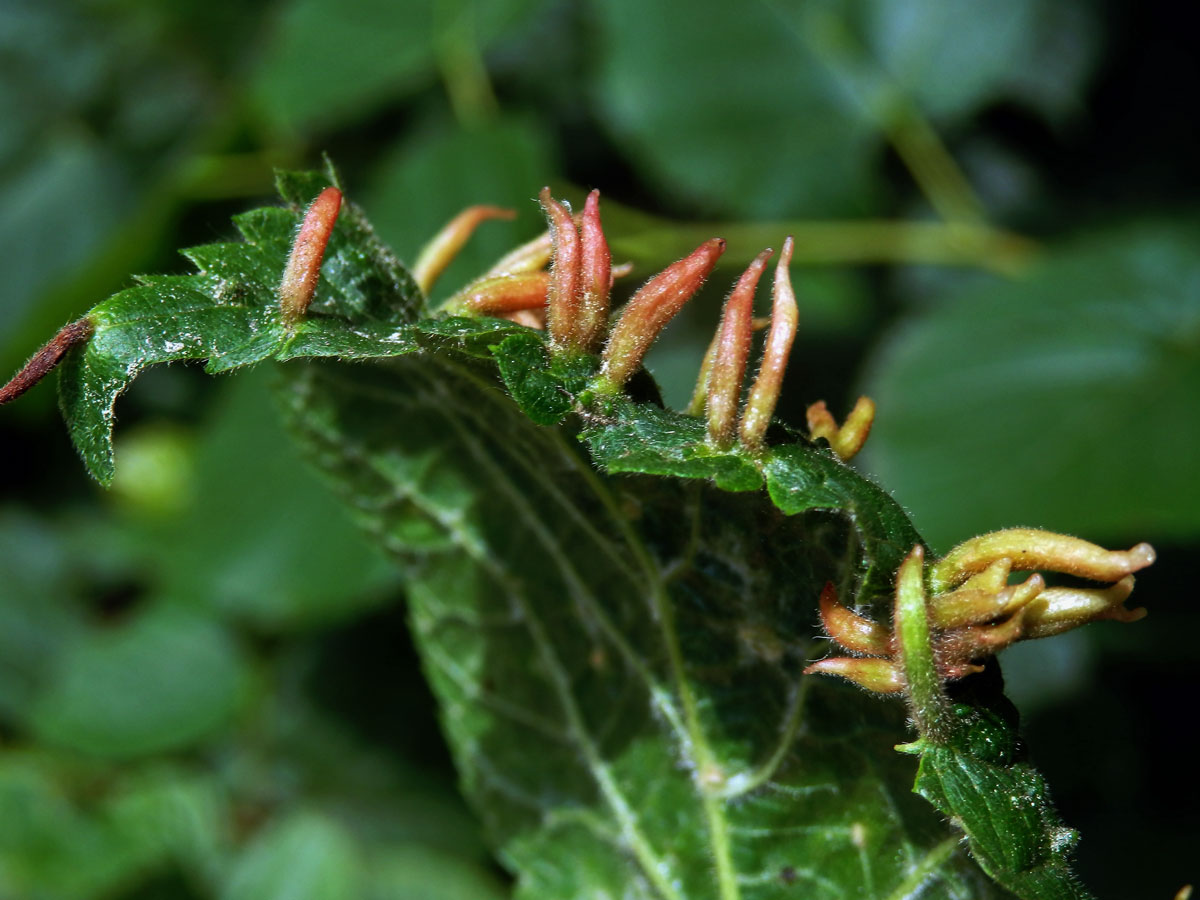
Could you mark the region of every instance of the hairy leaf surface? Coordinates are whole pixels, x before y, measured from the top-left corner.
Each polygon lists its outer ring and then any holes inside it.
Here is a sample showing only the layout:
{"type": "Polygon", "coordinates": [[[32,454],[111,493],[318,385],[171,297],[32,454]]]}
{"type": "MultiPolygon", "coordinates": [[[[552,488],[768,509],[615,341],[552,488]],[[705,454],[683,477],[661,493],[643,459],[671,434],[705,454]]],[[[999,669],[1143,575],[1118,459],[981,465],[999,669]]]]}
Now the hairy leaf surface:
{"type": "Polygon", "coordinates": [[[909,792],[913,770],[891,748],[904,731],[902,710],[840,685],[798,674],[814,652],[813,594],[828,577],[853,582],[861,576],[858,533],[847,518],[824,510],[787,517],[756,493],[724,493],[705,482],[597,476],[579,446],[558,430],[533,427],[472,363],[410,356],[382,369],[304,364],[285,391],[293,423],[370,530],[408,566],[412,618],[464,782],[505,856],[522,877],[523,896],[754,897],[816,896],[985,896],[951,835],[909,792]]]}
{"type": "MultiPolygon", "coordinates": [[[[288,422],[362,523],[401,564],[407,577],[412,626],[464,784],[502,861],[518,876],[518,896],[568,898],[982,898],[1008,896],[983,870],[1026,898],[1058,898],[1069,879],[1061,846],[1046,857],[1021,855],[1063,831],[1038,791],[1039,814],[1022,819],[990,805],[978,786],[995,779],[1041,778],[1017,756],[989,757],[968,741],[923,756],[916,789],[967,830],[979,868],[955,827],[913,792],[914,761],[892,749],[909,736],[902,705],[800,671],[825,649],[817,640],[816,596],[828,580],[864,611],[885,622],[897,565],[921,538],[890,496],[838,460],[830,450],[776,425],[764,455],[711,449],[700,421],[662,408],[648,378],[635,379],[626,397],[586,400],[594,358],[549,358],[541,334],[499,319],[433,318],[409,276],[352,206],[335,229],[310,315],[290,332],[277,315],[275,290],[303,201],[324,186],[320,177],[288,176],[280,184],[291,209],[259,210],[237,220],[246,242],[190,250],[200,275],[148,280],[96,308],[92,341],[73,352],[62,378],[63,405],[76,443],[98,478],[111,476],[110,432],[114,399],[139,369],[154,362],[204,358],[214,373],[270,359],[283,363],[280,394],[288,422]]],[[[1014,720],[991,719],[995,739],[1017,745],[1014,720]]]]}

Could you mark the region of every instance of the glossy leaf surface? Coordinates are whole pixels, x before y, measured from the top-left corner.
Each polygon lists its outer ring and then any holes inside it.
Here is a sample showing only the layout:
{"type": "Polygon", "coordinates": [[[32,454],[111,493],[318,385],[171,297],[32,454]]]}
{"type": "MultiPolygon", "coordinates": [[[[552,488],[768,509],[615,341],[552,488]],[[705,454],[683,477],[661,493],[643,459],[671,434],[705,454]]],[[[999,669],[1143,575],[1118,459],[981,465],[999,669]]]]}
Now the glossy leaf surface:
{"type": "MultiPolygon", "coordinates": [[[[908,735],[902,706],[800,671],[824,649],[816,643],[816,596],[828,580],[868,614],[885,619],[898,562],[921,538],[889,495],[816,445],[778,426],[762,456],[709,448],[700,421],[660,407],[651,382],[634,378],[628,396],[589,401],[585,386],[597,363],[590,357],[548,359],[540,333],[495,319],[430,318],[407,274],[353,210],[337,225],[311,314],[291,334],[277,321],[275,290],[302,201],[322,187],[321,179],[291,176],[280,181],[292,209],[261,210],[238,219],[247,242],[191,250],[203,273],[189,278],[151,279],[96,308],[96,334],[63,371],[62,390],[72,434],[94,472],[106,476],[112,401],[138,369],[155,361],[205,357],[212,372],[273,358],[284,363],[281,396],[288,422],[358,519],[401,564],[406,576],[411,620],[464,786],[522,897],[652,897],[676,900],[791,897],[1004,897],[967,854],[958,831],[913,793],[914,762],[892,749],[908,735]]],[[[979,854],[992,854],[975,830],[1017,828],[1013,846],[1040,841],[1048,818],[1000,820],[984,806],[964,819],[979,854]]],[[[982,771],[977,760],[959,747],[940,747],[971,775],[982,771]]],[[[1026,898],[1059,897],[1036,883],[1007,879],[1026,898]]],[[[917,788],[954,816],[962,807],[939,802],[929,768],[917,788]]],[[[267,841],[261,878],[275,879],[267,841]]],[[[1005,721],[999,735],[1015,743],[1014,723],[1005,721]]],[[[1005,863],[1021,874],[1020,855],[1005,863]]]]}

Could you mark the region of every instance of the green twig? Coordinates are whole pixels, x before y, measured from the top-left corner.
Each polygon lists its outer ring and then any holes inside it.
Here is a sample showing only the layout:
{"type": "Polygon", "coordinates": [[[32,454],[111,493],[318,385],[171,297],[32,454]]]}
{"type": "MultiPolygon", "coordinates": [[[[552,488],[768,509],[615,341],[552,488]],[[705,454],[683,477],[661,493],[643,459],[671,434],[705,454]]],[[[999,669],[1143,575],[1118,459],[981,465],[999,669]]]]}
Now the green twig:
{"type": "Polygon", "coordinates": [[[965,175],[935,130],[914,103],[905,98],[893,104],[891,110],[882,114],[879,123],[889,141],[930,203],[940,216],[948,222],[978,224],[985,222],[982,204],[965,175]]]}
{"type": "Polygon", "coordinates": [[[499,113],[499,105],[492,88],[476,32],[473,6],[458,0],[442,0],[435,7],[436,21],[434,43],[437,64],[454,114],[460,125],[469,129],[493,118],[499,113]]]}
{"type": "Polygon", "coordinates": [[[894,149],[933,208],[946,222],[980,224],[985,221],[982,205],[964,173],[917,105],[868,52],[839,15],[824,10],[808,9],[800,22],[773,0],[765,0],[800,42],[823,63],[846,99],[880,130],[894,149]]]}
{"type": "Polygon", "coordinates": [[[1032,260],[1037,244],[1022,236],[983,225],[882,220],[844,221],[793,220],[764,223],[648,223],[628,229],[611,241],[614,258],[652,267],[682,256],[703,240],[719,235],[727,241],[728,249],[721,263],[743,265],[765,246],[778,246],[789,233],[795,239],[794,263],[813,265],[850,264],[931,264],[976,267],[1008,275],[1019,273],[1032,260]]]}

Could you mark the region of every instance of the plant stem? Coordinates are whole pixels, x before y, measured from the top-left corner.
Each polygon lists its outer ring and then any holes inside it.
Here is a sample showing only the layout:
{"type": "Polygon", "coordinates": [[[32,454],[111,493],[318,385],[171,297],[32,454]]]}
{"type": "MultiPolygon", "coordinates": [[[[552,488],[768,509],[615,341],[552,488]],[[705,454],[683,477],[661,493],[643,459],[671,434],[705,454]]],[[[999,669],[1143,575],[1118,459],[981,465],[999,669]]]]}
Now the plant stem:
{"type": "Polygon", "coordinates": [[[982,224],[985,220],[982,205],[965,175],[937,133],[915,105],[906,97],[897,97],[890,111],[882,114],[880,125],[889,141],[932,206],[945,221],[955,223],[982,224]]]}
{"type": "Polygon", "coordinates": [[[1007,275],[1019,274],[1032,259],[1037,244],[1019,235],[979,224],[882,220],[840,221],[794,220],[764,223],[646,223],[610,240],[614,257],[653,267],[682,256],[701,239],[718,235],[726,239],[729,251],[722,263],[744,266],[762,247],[776,245],[784,234],[795,238],[794,263],[814,265],[847,264],[932,264],[976,267],[1007,275]]]}
{"type": "Polygon", "coordinates": [[[434,44],[438,65],[455,118],[464,129],[474,127],[495,117],[499,110],[499,105],[492,88],[476,33],[473,5],[456,0],[440,0],[435,7],[435,35],[434,44]]]}
{"type": "Polygon", "coordinates": [[[917,105],[863,46],[840,15],[824,10],[809,8],[799,22],[774,0],[766,0],[797,39],[824,64],[846,100],[879,129],[894,149],[933,208],[946,222],[981,225],[985,220],[982,205],[962,170],[917,105]]]}

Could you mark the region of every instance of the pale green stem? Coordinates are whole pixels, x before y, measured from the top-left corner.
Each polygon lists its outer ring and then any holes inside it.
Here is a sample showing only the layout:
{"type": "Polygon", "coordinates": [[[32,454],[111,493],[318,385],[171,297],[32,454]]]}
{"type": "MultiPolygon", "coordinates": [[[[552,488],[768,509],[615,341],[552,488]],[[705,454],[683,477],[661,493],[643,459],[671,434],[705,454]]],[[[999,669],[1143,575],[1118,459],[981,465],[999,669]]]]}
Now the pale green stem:
{"type": "Polygon", "coordinates": [[[982,224],[985,218],[981,202],[961,169],[937,133],[912,102],[905,98],[895,102],[891,111],[882,115],[880,125],[895,150],[932,206],[943,219],[951,223],[982,224]]]}
{"type": "Polygon", "coordinates": [[[848,101],[858,108],[887,138],[934,209],[948,222],[980,225],[984,220],[982,206],[970,183],[920,109],[861,44],[838,13],[810,6],[801,13],[802,21],[797,22],[791,10],[772,0],[766,0],[797,39],[822,61],[848,101]]]}
{"type": "Polygon", "coordinates": [[[908,875],[885,900],[907,900],[920,894],[924,886],[928,884],[931,878],[960,847],[962,843],[961,837],[956,834],[942,841],[929,850],[925,857],[910,871],[908,875]]]}
{"type": "Polygon", "coordinates": [[[455,117],[463,127],[473,127],[494,118],[500,109],[492,88],[476,33],[473,5],[459,0],[439,0],[435,8],[436,19],[434,44],[437,64],[455,117]]]}
{"type": "Polygon", "coordinates": [[[764,223],[663,223],[629,231],[609,240],[615,257],[631,260],[650,269],[683,256],[702,239],[718,235],[727,239],[729,251],[722,264],[746,265],[762,247],[777,244],[782,235],[793,234],[795,241],[794,263],[812,265],[851,264],[932,264],[977,267],[1007,275],[1016,275],[1029,265],[1037,246],[1024,237],[983,225],[883,220],[841,221],[795,220],[764,223]]]}

